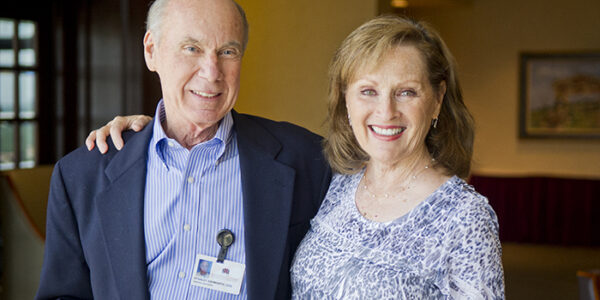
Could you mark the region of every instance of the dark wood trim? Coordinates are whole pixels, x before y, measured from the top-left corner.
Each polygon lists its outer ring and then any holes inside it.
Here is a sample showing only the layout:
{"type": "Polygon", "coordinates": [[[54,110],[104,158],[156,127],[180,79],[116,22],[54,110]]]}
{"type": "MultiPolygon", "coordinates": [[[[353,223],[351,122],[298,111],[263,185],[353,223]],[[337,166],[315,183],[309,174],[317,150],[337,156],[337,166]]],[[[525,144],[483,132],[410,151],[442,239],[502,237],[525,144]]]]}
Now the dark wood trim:
{"type": "Polygon", "coordinates": [[[83,41],[84,68],[84,104],[85,106],[83,116],[84,114],[83,126],[84,130],[88,133],[91,129],[91,121],[92,117],[91,108],[91,42],[91,5],[90,0],[85,0],[81,2],[82,4],[84,17],[82,21],[82,28],[84,31],[83,41]]]}
{"type": "MultiPolygon", "coordinates": [[[[55,46],[53,37],[54,21],[51,13],[47,13],[38,17],[38,49],[44,49],[38,52],[38,67],[39,65],[38,80],[37,100],[38,108],[38,149],[37,156],[39,164],[50,164],[54,163],[57,155],[56,150],[56,104],[55,75],[54,71],[56,66],[54,58],[55,52],[55,46]]],[[[54,8],[51,1],[45,1],[43,10],[47,12],[52,12],[54,8]]]]}
{"type": "Polygon", "coordinates": [[[13,26],[14,26],[12,43],[14,66],[15,67],[13,73],[14,77],[13,88],[14,93],[13,94],[14,118],[15,118],[14,127],[13,137],[14,153],[15,156],[13,161],[15,164],[15,168],[19,168],[19,164],[21,155],[20,130],[20,109],[19,100],[20,96],[19,81],[20,70],[18,57],[20,48],[19,49],[18,36],[18,27],[20,19],[15,19],[13,26]]]}
{"type": "Polygon", "coordinates": [[[62,35],[63,76],[62,87],[63,96],[62,100],[63,113],[62,113],[64,125],[63,128],[64,132],[63,149],[66,154],[79,146],[76,138],[78,135],[78,115],[79,110],[78,95],[79,86],[78,75],[78,37],[78,25],[79,1],[73,0],[65,0],[62,7],[63,14],[62,35]]]}

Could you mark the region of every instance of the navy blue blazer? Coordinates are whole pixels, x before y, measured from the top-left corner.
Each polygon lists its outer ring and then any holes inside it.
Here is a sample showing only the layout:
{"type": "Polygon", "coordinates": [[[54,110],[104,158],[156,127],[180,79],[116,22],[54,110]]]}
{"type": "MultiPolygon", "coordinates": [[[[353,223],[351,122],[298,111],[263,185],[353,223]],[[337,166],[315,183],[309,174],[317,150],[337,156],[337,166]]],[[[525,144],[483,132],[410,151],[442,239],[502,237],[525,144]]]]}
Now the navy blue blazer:
{"type": "MultiPolygon", "coordinates": [[[[148,126],[139,134],[125,133],[127,142],[121,151],[116,151],[112,145],[106,155],[82,147],[67,155],[56,164],[52,178],[48,205],[46,245],[40,285],[36,299],[149,299],[146,269],[143,211],[147,155],[147,148],[152,135],[152,126],[148,126]]],[[[295,250],[309,227],[309,221],[316,213],[327,191],[332,174],[321,153],[321,138],[298,126],[233,112],[234,128],[237,133],[244,207],[247,293],[249,299],[288,299],[291,291],[289,269],[295,250]]]]}

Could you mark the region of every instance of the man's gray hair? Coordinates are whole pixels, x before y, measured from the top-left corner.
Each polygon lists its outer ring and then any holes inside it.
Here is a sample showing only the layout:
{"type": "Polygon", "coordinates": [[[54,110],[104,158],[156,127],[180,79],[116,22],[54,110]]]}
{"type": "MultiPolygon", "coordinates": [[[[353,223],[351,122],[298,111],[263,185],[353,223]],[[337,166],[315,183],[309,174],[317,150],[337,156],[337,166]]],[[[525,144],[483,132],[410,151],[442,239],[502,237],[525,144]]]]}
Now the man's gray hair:
{"type": "MultiPolygon", "coordinates": [[[[162,19],[164,12],[169,0],[155,0],[151,5],[148,12],[146,23],[146,30],[152,32],[157,43],[160,38],[160,27],[162,19]]],[[[248,41],[249,27],[245,11],[243,9],[235,0],[229,0],[232,1],[238,10],[242,21],[243,29],[243,48],[245,51],[248,41]]]]}

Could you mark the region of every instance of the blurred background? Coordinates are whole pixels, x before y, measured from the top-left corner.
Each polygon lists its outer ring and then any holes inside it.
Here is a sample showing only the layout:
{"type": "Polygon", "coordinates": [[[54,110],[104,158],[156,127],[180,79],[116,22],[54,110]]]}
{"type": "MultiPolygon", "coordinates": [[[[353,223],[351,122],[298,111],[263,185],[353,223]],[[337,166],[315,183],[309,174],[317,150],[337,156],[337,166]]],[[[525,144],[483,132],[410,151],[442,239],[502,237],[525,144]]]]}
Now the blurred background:
{"type": "MultiPolygon", "coordinates": [[[[576,272],[600,268],[600,101],[597,97],[589,113],[596,116],[595,134],[575,136],[550,135],[543,138],[524,137],[519,127],[523,89],[522,54],[566,54],[591,53],[600,57],[600,0],[406,0],[346,0],[264,1],[237,0],[246,10],[250,26],[250,41],[244,58],[240,94],[235,109],[240,112],[296,123],[320,134],[325,134],[328,63],[335,50],[347,34],[367,20],[382,13],[406,15],[429,23],[439,31],[457,60],[465,101],[476,121],[475,152],[471,183],[488,198],[498,214],[504,246],[507,299],[578,299],[581,281],[576,272]]],[[[89,131],[102,125],[117,115],[145,113],[152,115],[161,96],[157,76],[147,70],[143,60],[142,43],[149,0],[59,0],[31,1],[1,0],[0,5],[0,169],[3,175],[0,183],[2,240],[1,299],[30,299],[36,291],[42,257],[45,207],[51,165],[65,154],[82,145],[89,131]]]]}

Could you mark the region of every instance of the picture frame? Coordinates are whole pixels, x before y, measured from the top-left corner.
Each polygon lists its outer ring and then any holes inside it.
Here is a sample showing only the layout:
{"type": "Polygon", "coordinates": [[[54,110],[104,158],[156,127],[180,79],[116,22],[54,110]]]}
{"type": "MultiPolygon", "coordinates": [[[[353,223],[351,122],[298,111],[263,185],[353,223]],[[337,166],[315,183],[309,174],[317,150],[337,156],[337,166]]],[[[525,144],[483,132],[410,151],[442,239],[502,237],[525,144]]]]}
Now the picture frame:
{"type": "Polygon", "coordinates": [[[595,139],[600,138],[600,51],[596,52],[576,53],[520,53],[520,91],[519,138],[570,138],[595,139]]]}

